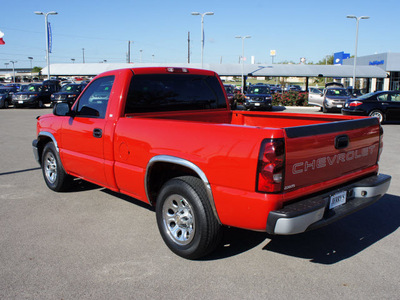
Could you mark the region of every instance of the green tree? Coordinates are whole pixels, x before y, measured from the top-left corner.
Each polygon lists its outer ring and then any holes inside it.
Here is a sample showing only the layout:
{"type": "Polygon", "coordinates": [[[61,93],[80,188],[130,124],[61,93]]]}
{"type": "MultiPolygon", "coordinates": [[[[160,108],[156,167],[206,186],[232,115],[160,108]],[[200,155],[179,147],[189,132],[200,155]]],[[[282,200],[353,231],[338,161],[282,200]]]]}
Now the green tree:
{"type": "Polygon", "coordinates": [[[41,72],[42,68],[43,67],[34,66],[36,67],[33,67],[32,71],[33,73],[37,73],[41,72]]]}

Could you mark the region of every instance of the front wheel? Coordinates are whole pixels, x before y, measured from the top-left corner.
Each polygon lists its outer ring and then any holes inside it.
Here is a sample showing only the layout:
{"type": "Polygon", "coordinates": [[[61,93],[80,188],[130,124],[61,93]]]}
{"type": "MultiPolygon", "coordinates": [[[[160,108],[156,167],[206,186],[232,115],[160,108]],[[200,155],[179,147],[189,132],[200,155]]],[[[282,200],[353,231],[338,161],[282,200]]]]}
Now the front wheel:
{"type": "Polygon", "coordinates": [[[373,117],[377,117],[380,123],[383,123],[385,120],[385,116],[383,112],[379,110],[374,110],[369,113],[369,116],[373,117]]]}
{"type": "Polygon", "coordinates": [[[43,151],[41,164],[42,168],[42,172],[47,186],[52,190],[57,192],[66,190],[72,178],[65,172],[60,160],[58,153],[53,143],[49,142],[45,146],[43,151]]]}
{"type": "Polygon", "coordinates": [[[210,204],[204,184],[199,178],[188,176],[183,176],[169,180],[162,188],[160,193],[157,198],[156,207],[156,215],[158,227],[163,240],[172,251],[183,258],[192,259],[197,259],[208,254],[214,250],[221,240],[221,227],[214,215],[212,208],[210,204]]]}

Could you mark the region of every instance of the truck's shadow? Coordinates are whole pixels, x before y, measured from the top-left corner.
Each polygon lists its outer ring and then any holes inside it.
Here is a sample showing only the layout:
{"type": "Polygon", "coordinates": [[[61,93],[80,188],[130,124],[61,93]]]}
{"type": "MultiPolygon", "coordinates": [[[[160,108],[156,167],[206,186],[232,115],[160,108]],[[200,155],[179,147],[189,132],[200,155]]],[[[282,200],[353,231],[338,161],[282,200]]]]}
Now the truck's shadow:
{"type": "Polygon", "coordinates": [[[397,230],[400,225],[400,197],[398,196],[387,194],[383,198],[373,205],[348,217],[321,229],[291,236],[271,236],[266,234],[234,229],[228,230],[225,236],[223,245],[212,254],[205,259],[208,260],[220,259],[240,254],[251,249],[268,240],[263,249],[264,250],[291,256],[310,260],[310,262],[324,264],[334,264],[357,254],[397,230]]]}
{"type": "MultiPolygon", "coordinates": [[[[238,255],[265,243],[263,250],[269,251],[285,255],[306,259],[313,263],[328,264],[334,264],[357,254],[397,230],[400,226],[400,197],[395,195],[387,194],[373,205],[323,228],[301,234],[289,236],[272,236],[265,233],[251,231],[234,228],[224,228],[224,236],[221,245],[212,253],[201,260],[205,261],[222,259],[233,256],[238,255]]],[[[99,189],[104,192],[120,199],[153,211],[154,207],[128,196],[120,194],[82,180],[76,180],[70,192],[76,192],[95,189],[99,189]]]]}

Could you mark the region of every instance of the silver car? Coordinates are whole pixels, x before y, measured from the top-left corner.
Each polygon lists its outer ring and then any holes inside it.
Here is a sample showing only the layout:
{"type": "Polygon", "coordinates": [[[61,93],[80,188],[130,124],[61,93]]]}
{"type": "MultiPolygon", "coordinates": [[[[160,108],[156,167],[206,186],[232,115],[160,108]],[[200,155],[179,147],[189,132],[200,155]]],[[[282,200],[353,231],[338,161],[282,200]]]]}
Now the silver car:
{"type": "Polygon", "coordinates": [[[326,84],[326,88],[322,91],[318,89],[314,88],[309,88],[309,97],[308,101],[309,105],[313,105],[321,107],[324,113],[334,111],[340,112],[344,105],[346,101],[352,97],[346,88],[341,84],[336,83],[326,84]]]}

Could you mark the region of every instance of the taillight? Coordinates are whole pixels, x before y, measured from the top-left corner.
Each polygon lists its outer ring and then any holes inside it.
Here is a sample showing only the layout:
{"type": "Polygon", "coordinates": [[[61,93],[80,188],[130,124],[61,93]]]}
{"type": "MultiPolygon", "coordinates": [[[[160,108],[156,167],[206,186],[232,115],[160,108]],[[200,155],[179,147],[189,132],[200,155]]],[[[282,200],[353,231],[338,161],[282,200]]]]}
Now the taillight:
{"type": "Polygon", "coordinates": [[[258,192],[269,192],[267,193],[281,192],[283,189],[284,163],[285,163],[285,148],[284,139],[271,139],[269,140],[264,140],[261,145],[260,150],[258,162],[257,175],[257,184],[256,188],[258,192]]]}
{"type": "Polygon", "coordinates": [[[377,161],[379,161],[383,150],[383,137],[384,133],[383,129],[381,125],[379,125],[380,127],[380,139],[378,156],[377,161]]]}
{"type": "Polygon", "coordinates": [[[362,102],[360,101],[353,101],[349,103],[349,106],[352,107],[356,107],[362,104],[362,102]]]}

